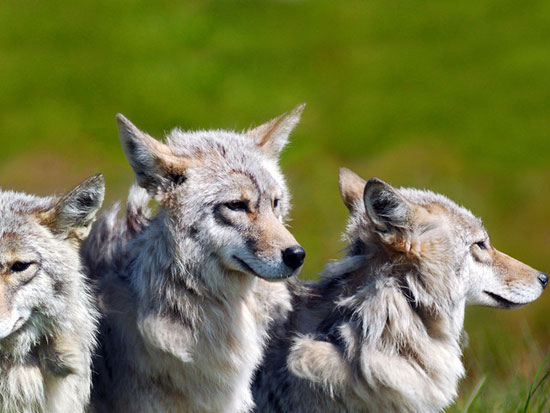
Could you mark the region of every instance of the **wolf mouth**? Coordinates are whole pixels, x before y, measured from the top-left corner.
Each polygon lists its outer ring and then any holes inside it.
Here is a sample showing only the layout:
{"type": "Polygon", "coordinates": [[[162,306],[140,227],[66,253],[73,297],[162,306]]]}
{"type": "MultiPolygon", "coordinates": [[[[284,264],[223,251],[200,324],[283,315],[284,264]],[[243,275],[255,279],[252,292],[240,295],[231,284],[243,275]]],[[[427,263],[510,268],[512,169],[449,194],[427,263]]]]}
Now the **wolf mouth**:
{"type": "Polygon", "coordinates": [[[520,306],[521,304],[510,301],[497,294],[484,290],[484,292],[500,304],[506,307],[511,307],[520,306]]]}
{"type": "Polygon", "coordinates": [[[286,276],[282,276],[269,277],[263,276],[259,274],[251,268],[251,266],[246,263],[246,262],[235,255],[231,256],[236,260],[245,271],[250,273],[260,278],[268,280],[289,278],[286,276]]]}
{"type": "Polygon", "coordinates": [[[237,261],[244,270],[251,273],[256,276],[260,277],[260,275],[256,272],[243,260],[234,255],[232,257],[237,261]]]}

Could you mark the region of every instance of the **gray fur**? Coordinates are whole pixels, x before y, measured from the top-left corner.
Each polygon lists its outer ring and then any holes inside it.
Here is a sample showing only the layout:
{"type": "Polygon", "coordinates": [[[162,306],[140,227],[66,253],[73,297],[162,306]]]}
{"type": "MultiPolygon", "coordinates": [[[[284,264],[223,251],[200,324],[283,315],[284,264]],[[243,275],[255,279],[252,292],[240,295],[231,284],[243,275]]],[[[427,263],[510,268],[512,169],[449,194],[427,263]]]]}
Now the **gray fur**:
{"type": "Polygon", "coordinates": [[[411,189],[396,189],[375,178],[367,183],[349,170],[341,170],[340,182],[342,196],[351,213],[346,236],[349,241],[348,256],[327,266],[321,281],[292,289],[293,312],[272,327],[272,337],[261,367],[256,375],[253,390],[257,412],[438,412],[449,406],[457,395],[458,382],[465,375],[461,357],[464,311],[466,304],[512,307],[523,305],[537,298],[544,289],[538,279],[540,273],[494,249],[480,220],[442,195],[411,189]]]}
{"type": "Polygon", "coordinates": [[[80,243],[86,237],[95,215],[102,203],[105,189],[103,175],[98,175],[87,180],[63,196],[44,198],[8,191],[0,192],[0,412],[84,412],[90,396],[92,352],[95,346],[97,314],[81,268],[79,255],[80,243]]]}
{"type": "Polygon", "coordinates": [[[261,358],[268,324],[272,318],[289,310],[289,294],[284,284],[269,282],[294,276],[298,272],[282,263],[281,251],[297,243],[283,224],[288,212],[290,196],[277,162],[279,152],[299,118],[302,107],[298,108],[250,132],[241,134],[224,130],[188,132],[175,129],[167,136],[166,144],[155,140],[138,129],[120,114],[118,120],[122,145],[136,176],[138,187],[133,186],[128,202],[126,221],[117,219],[117,207],[100,217],[84,249],[86,261],[100,286],[100,306],[105,316],[101,326],[100,351],[95,364],[93,403],[96,411],[246,412],[253,407],[250,387],[251,377],[261,358]],[[158,202],[158,212],[153,217],[147,209],[148,195],[158,202]],[[248,211],[244,211],[242,202],[246,203],[248,211]]]}

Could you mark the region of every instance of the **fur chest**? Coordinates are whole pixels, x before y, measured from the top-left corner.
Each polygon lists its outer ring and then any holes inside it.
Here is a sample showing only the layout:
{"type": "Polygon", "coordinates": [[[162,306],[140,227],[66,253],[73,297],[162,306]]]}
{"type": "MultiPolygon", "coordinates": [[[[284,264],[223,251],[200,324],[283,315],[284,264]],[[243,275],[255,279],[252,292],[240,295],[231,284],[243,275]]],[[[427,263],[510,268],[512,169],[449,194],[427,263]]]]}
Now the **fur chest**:
{"type": "Polygon", "coordinates": [[[4,365],[0,366],[0,412],[41,412],[45,411],[45,400],[46,384],[37,359],[24,363],[15,363],[8,365],[8,361],[3,361],[4,365]]]}
{"type": "MultiPolygon", "coordinates": [[[[142,344],[127,342],[129,351],[125,357],[129,357],[129,365],[134,364],[131,368],[137,370],[135,374],[137,388],[150,389],[153,381],[159,392],[156,398],[150,398],[144,403],[153,404],[166,411],[203,411],[238,412],[248,411],[252,405],[250,386],[253,373],[261,359],[267,323],[265,317],[258,313],[259,305],[255,296],[252,292],[228,304],[217,300],[201,306],[202,312],[200,319],[192,320],[182,317],[169,316],[149,313],[138,318],[138,329],[142,344]]],[[[193,314],[192,310],[185,315],[193,314]]]]}

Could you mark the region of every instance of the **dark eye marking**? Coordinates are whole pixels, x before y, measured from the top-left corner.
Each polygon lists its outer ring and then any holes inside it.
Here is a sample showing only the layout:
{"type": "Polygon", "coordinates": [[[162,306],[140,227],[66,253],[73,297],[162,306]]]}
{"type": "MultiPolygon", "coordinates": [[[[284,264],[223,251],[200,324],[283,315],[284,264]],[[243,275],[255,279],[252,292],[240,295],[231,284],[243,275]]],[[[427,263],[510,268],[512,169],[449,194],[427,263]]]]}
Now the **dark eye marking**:
{"type": "Polygon", "coordinates": [[[229,202],[224,204],[224,206],[231,210],[236,211],[249,212],[249,202],[245,200],[238,200],[240,201],[235,201],[229,202]]]}
{"type": "Polygon", "coordinates": [[[184,183],[186,180],[186,176],[181,173],[170,173],[172,174],[168,174],[168,178],[176,185],[180,185],[184,183]]]}
{"type": "Polygon", "coordinates": [[[22,262],[18,261],[14,263],[13,263],[10,268],[10,272],[22,272],[29,268],[33,263],[31,262],[22,262]]]}
{"type": "Polygon", "coordinates": [[[485,241],[479,241],[474,244],[474,245],[478,246],[481,250],[485,250],[487,249],[487,245],[486,245],[485,241]]]}

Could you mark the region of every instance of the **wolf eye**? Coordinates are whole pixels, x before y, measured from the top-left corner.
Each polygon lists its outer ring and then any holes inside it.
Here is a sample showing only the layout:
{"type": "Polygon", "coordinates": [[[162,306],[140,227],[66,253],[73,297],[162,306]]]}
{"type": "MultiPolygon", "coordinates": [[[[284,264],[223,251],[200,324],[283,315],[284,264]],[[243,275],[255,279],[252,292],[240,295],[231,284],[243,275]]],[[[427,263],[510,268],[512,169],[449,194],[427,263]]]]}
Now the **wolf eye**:
{"type": "Polygon", "coordinates": [[[10,270],[12,272],[22,272],[29,268],[32,263],[30,262],[16,262],[11,265],[10,270]]]}
{"type": "Polygon", "coordinates": [[[279,201],[279,199],[275,199],[273,202],[273,208],[277,208],[279,204],[280,199],[279,201]]]}
{"type": "Polygon", "coordinates": [[[482,250],[486,250],[487,248],[487,246],[485,242],[483,241],[478,241],[480,242],[476,242],[475,245],[477,246],[482,250]]]}
{"type": "Polygon", "coordinates": [[[232,201],[234,202],[225,203],[224,205],[229,209],[235,211],[242,211],[247,212],[249,211],[248,202],[249,201],[232,201]]]}

